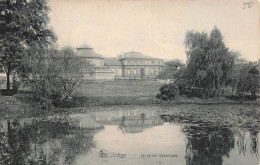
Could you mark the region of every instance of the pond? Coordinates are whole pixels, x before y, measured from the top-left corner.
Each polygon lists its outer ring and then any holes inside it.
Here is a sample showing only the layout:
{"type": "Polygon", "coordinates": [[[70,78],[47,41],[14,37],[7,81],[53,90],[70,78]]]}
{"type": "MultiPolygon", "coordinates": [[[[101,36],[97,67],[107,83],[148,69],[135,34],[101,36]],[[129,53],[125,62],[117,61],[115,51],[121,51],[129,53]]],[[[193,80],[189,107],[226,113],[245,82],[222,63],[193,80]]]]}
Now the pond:
{"type": "Polygon", "coordinates": [[[204,122],[190,122],[168,115],[160,115],[154,110],[144,109],[137,107],[132,109],[79,114],[75,114],[64,116],[53,116],[42,118],[26,118],[19,120],[5,120],[0,122],[0,164],[10,164],[14,165],[27,164],[56,164],[95,165],[109,164],[114,165],[192,165],[251,165],[259,165],[259,150],[258,145],[259,133],[256,131],[250,131],[224,124],[204,122]]]}

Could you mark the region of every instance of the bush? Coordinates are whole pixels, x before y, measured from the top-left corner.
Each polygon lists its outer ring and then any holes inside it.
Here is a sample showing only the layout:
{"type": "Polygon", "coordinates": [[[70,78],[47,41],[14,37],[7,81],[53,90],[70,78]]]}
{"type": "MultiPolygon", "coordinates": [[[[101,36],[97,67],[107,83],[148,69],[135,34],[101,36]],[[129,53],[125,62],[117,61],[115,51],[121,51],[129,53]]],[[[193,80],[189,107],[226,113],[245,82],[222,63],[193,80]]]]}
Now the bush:
{"type": "Polygon", "coordinates": [[[3,96],[12,96],[17,93],[17,90],[12,90],[14,89],[9,90],[5,89],[0,89],[0,94],[3,96]]]}
{"type": "Polygon", "coordinates": [[[254,66],[253,68],[249,70],[249,72],[241,76],[238,82],[237,87],[237,94],[239,97],[243,97],[249,95],[254,98],[256,98],[256,93],[259,92],[259,72],[254,66]]]}
{"type": "Polygon", "coordinates": [[[175,83],[171,83],[169,84],[165,84],[160,88],[159,92],[156,97],[156,98],[164,100],[164,101],[169,100],[173,100],[178,93],[178,87],[175,83]]]}
{"type": "Polygon", "coordinates": [[[62,108],[68,108],[77,107],[77,103],[76,103],[72,100],[53,100],[52,103],[53,106],[57,108],[57,107],[62,108]]]}

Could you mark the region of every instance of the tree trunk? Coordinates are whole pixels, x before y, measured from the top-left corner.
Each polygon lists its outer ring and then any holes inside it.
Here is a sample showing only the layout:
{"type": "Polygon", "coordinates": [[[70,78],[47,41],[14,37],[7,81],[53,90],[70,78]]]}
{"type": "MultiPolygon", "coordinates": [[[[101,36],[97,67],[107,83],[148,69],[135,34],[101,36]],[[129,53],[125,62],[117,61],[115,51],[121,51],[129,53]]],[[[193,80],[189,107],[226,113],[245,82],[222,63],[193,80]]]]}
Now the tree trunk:
{"type": "Polygon", "coordinates": [[[7,78],[7,90],[9,93],[10,89],[10,71],[8,70],[6,74],[7,78]]]}

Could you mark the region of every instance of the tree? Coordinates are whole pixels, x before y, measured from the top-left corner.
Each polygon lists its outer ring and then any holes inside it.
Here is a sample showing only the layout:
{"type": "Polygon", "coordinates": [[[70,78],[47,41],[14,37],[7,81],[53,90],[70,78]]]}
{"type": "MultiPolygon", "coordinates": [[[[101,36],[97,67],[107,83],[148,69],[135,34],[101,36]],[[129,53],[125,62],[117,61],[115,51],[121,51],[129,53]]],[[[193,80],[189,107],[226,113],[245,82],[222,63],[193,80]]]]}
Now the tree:
{"type": "Polygon", "coordinates": [[[49,8],[46,0],[6,0],[0,2],[0,27],[1,31],[0,40],[0,49],[1,47],[0,56],[0,61],[3,66],[7,76],[7,90],[10,90],[10,74],[21,71],[23,67],[22,62],[26,55],[30,54],[31,48],[36,45],[42,47],[46,47],[52,44],[56,39],[56,38],[53,32],[48,26],[49,19],[48,14],[49,8]]]}
{"type": "Polygon", "coordinates": [[[52,98],[57,105],[61,105],[70,99],[73,93],[78,86],[80,86],[84,79],[83,79],[85,75],[88,75],[93,73],[94,66],[90,62],[80,58],[75,55],[73,48],[69,47],[65,47],[60,50],[54,48],[44,51],[46,57],[40,60],[32,61],[31,65],[33,69],[30,73],[26,80],[27,84],[30,86],[34,93],[35,98],[43,97],[44,98],[52,98]]]}
{"type": "Polygon", "coordinates": [[[259,74],[259,70],[256,69],[256,67],[252,67],[252,68],[248,70],[248,72],[241,75],[238,82],[237,87],[237,95],[239,96],[243,96],[249,94],[251,97],[256,98],[256,93],[259,92],[260,84],[259,74]]]}
{"type": "Polygon", "coordinates": [[[50,60],[48,68],[48,76],[47,78],[49,82],[50,88],[50,92],[58,97],[57,99],[61,102],[66,101],[69,99],[74,91],[83,81],[84,76],[88,74],[92,74],[94,67],[89,61],[86,61],[80,58],[81,57],[76,57],[75,53],[73,49],[69,47],[65,47],[57,54],[52,54],[50,60]]]}
{"type": "Polygon", "coordinates": [[[30,51],[28,53],[29,58],[24,58],[22,63],[26,66],[23,68],[22,75],[23,81],[25,85],[29,86],[33,93],[35,99],[36,98],[43,97],[47,98],[50,94],[50,85],[49,66],[52,61],[52,57],[58,55],[59,51],[55,48],[54,47],[47,49],[41,49],[35,45],[35,46],[31,47],[30,51]],[[35,55],[30,55],[30,53],[34,54],[35,55]]]}
{"type": "Polygon", "coordinates": [[[160,74],[158,76],[159,79],[174,79],[175,77],[175,75],[181,67],[185,66],[184,65],[179,59],[175,59],[165,63],[165,67],[161,73],[160,71],[160,74]]]}
{"type": "Polygon", "coordinates": [[[208,57],[207,55],[208,60],[207,60],[209,67],[208,65],[207,71],[209,76],[213,82],[213,90],[218,89],[219,89],[223,86],[230,80],[234,65],[234,57],[230,55],[230,53],[224,43],[222,35],[220,31],[217,27],[214,27],[214,28],[210,34],[208,57]]]}
{"type": "Polygon", "coordinates": [[[6,74],[7,80],[7,90],[10,90],[10,77],[13,71],[15,71],[15,69],[21,66],[22,56],[25,55],[25,51],[24,47],[20,44],[18,39],[17,38],[13,38],[13,39],[10,38],[8,39],[0,45],[2,49],[2,51],[0,55],[0,60],[6,74]]]}
{"type": "Polygon", "coordinates": [[[234,66],[233,70],[231,75],[230,84],[232,88],[232,92],[234,92],[236,90],[237,86],[239,80],[242,75],[248,72],[248,68],[249,69],[253,66],[250,66],[250,63],[246,60],[245,59],[240,57],[242,55],[238,52],[230,51],[230,55],[233,56],[235,65],[234,66]]]}
{"type": "Polygon", "coordinates": [[[207,34],[203,32],[202,33],[190,31],[189,30],[186,34],[184,43],[185,45],[185,50],[187,58],[187,65],[184,76],[186,76],[182,78],[189,80],[185,82],[188,84],[184,85],[188,87],[195,93],[199,93],[203,92],[199,90],[204,89],[207,80],[201,76],[200,75],[201,73],[206,71],[207,67],[207,63],[206,59],[208,52],[209,42],[209,38],[207,34]]]}
{"type": "Polygon", "coordinates": [[[233,70],[234,62],[234,57],[230,53],[224,43],[222,35],[218,28],[214,26],[214,28],[211,32],[209,37],[207,33],[202,32],[202,33],[198,32],[188,31],[186,34],[184,43],[185,45],[185,50],[187,57],[187,66],[185,74],[189,79],[188,84],[193,92],[199,93],[203,96],[212,96],[219,95],[222,87],[228,84],[233,70]]]}

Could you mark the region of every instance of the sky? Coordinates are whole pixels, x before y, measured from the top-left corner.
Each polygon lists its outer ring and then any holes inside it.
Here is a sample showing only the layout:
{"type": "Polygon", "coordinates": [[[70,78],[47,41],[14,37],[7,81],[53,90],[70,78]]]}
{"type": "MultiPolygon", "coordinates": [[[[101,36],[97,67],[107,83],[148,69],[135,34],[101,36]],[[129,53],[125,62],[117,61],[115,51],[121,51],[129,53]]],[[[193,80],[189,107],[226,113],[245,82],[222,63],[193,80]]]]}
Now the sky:
{"type": "Polygon", "coordinates": [[[66,46],[78,47],[85,43],[93,47],[95,52],[105,57],[115,57],[122,52],[135,51],[141,52],[147,55],[168,60],[173,59],[178,59],[186,61],[185,48],[184,41],[186,32],[191,30],[210,33],[214,26],[218,27],[222,33],[226,46],[231,50],[240,52],[242,57],[248,60],[253,61],[260,59],[260,10],[259,1],[255,0],[124,0],[49,0],[49,5],[51,9],[49,14],[50,18],[50,24],[58,38],[57,44],[61,47],[66,46]]]}

